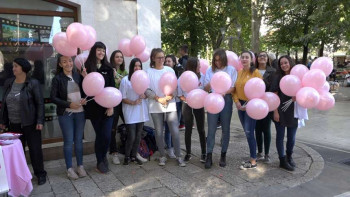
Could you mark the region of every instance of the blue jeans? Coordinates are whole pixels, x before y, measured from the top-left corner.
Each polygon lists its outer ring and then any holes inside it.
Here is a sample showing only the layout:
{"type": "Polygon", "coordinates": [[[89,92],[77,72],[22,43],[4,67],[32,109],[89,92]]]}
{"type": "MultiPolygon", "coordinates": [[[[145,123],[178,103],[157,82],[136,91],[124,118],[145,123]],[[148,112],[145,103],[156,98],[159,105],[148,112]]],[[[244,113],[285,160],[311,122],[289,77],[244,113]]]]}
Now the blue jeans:
{"type": "Polygon", "coordinates": [[[85,124],[85,116],[84,112],[74,113],[72,113],[64,112],[64,114],[58,117],[59,124],[62,131],[64,142],[63,150],[65,159],[66,167],[68,169],[72,167],[72,159],[73,141],[74,143],[75,153],[77,162],[77,166],[83,165],[83,141],[82,143],[85,124]]]}
{"type": "Polygon", "coordinates": [[[177,115],[178,117],[179,125],[184,125],[184,122],[182,112],[182,101],[178,102],[176,102],[177,115]]]}
{"type": "MultiPolygon", "coordinates": [[[[279,122],[273,122],[275,123],[276,133],[276,146],[278,153],[279,157],[281,158],[285,156],[284,153],[284,141],[285,131],[286,127],[281,125],[279,122]]],[[[286,153],[288,154],[292,154],[295,143],[295,139],[297,128],[298,127],[287,127],[287,136],[286,153]]]]}
{"type": "Polygon", "coordinates": [[[215,142],[215,136],[217,128],[217,123],[219,118],[220,118],[222,126],[222,147],[221,152],[224,152],[223,153],[227,152],[228,147],[230,138],[230,126],[232,114],[232,107],[233,103],[231,94],[224,95],[225,105],[223,109],[220,113],[216,114],[207,113],[208,130],[207,141],[207,153],[212,153],[213,151],[214,146],[215,142]]]}
{"type": "MultiPolygon", "coordinates": [[[[256,120],[249,117],[246,111],[244,111],[238,110],[238,114],[240,121],[245,133],[249,147],[250,151],[250,156],[252,159],[256,159],[256,142],[254,132],[256,124],[256,120]]],[[[240,101],[242,106],[245,102],[244,101],[240,101]]]]}
{"type": "Polygon", "coordinates": [[[110,144],[111,138],[111,132],[114,118],[113,115],[108,117],[104,116],[97,119],[91,119],[91,122],[96,134],[95,145],[95,152],[97,161],[97,165],[98,164],[103,161],[106,157],[107,152],[110,144]]]}

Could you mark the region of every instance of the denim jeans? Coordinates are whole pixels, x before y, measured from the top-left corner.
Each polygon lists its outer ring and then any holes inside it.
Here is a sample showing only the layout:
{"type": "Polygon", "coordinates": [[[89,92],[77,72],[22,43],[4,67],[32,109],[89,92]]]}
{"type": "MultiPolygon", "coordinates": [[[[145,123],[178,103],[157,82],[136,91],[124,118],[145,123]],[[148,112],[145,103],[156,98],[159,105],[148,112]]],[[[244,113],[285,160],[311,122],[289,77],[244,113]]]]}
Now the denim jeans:
{"type": "Polygon", "coordinates": [[[104,116],[97,119],[91,119],[91,122],[94,129],[96,135],[95,144],[95,152],[97,161],[97,165],[98,164],[103,161],[106,157],[107,152],[110,144],[111,138],[111,132],[114,118],[113,115],[108,117],[104,116]]]}
{"type": "MultiPolygon", "coordinates": [[[[251,118],[247,113],[248,112],[244,111],[238,110],[238,114],[240,121],[245,133],[249,147],[250,151],[250,156],[252,159],[256,159],[256,142],[254,134],[254,132],[256,124],[256,120],[251,118]]],[[[242,106],[245,102],[244,101],[240,101],[242,106]]]]}
{"type": "MultiPolygon", "coordinates": [[[[276,146],[278,153],[279,157],[281,158],[285,156],[284,151],[284,139],[285,131],[286,127],[281,125],[279,122],[273,122],[275,123],[276,133],[276,146]]],[[[298,127],[287,127],[287,136],[286,153],[288,154],[292,154],[295,143],[295,139],[297,128],[298,127]]]]}
{"type": "Polygon", "coordinates": [[[138,151],[139,146],[143,129],[144,122],[139,122],[141,123],[127,124],[127,129],[128,135],[125,148],[125,157],[127,157],[136,158],[136,154],[138,151]]]}
{"type": "Polygon", "coordinates": [[[176,110],[172,112],[158,113],[151,113],[151,115],[154,125],[156,133],[155,135],[156,139],[157,146],[160,153],[160,156],[165,156],[164,140],[163,131],[164,125],[164,121],[166,121],[169,127],[171,133],[172,141],[174,145],[175,155],[180,158],[180,142],[178,126],[178,122],[176,110]]]}
{"type": "Polygon", "coordinates": [[[62,131],[63,136],[64,144],[63,148],[66,166],[67,170],[68,169],[72,167],[72,159],[73,143],[74,141],[75,157],[76,155],[77,166],[83,165],[83,142],[82,142],[85,124],[85,116],[84,112],[74,113],[72,113],[64,112],[64,114],[58,117],[59,124],[62,131]]]}
{"type": "Polygon", "coordinates": [[[232,114],[232,107],[233,103],[231,94],[227,94],[224,96],[225,104],[223,109],[220,113],[216,114],[207,113],[208,130],[207,141],[207,153],[212,153],[213,151],[214,146],[215,142],[215,136],[217,128],[218,119],[220,118],[221,123],[222,127],[222,147],[221,152],[226,153],[228,148],[230,137],[230,126],[232,114]]]}

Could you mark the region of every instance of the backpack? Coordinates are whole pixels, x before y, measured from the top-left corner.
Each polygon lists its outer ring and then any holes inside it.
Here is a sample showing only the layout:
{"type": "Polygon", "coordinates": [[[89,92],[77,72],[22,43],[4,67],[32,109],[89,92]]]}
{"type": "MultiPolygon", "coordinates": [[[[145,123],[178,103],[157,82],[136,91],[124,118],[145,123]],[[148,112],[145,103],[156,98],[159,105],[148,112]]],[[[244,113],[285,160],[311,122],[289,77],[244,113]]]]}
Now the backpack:
{"type": "Polygon", "coordinates": [[[145,140],[143,139],[141,139],[140,144],[138,149],[138,153],[144,158],[149,158],[150,156],[150,152],[147,145],[145,140]]]}
{"type": "Polygon", "coordinates": [[[146,143],[149,150],[150,157],[151,156],[152,156],[154,152],[158,150],[157,143],[156,145],[155,134],[154,136],[155,131],[152,127],[146,126],[144,126],[143,129],[146,133],[146,135],[143,139],[146,143]]]}
{"type": "Polygon", "coordinates": [[[117,131],[120,135],[120,141],[121,141],[119,149],[119,153],[124,154],[125,154],[125,148],[127,137],[127,129],[126,124],[122,124],[117,127],[117,131]]]}

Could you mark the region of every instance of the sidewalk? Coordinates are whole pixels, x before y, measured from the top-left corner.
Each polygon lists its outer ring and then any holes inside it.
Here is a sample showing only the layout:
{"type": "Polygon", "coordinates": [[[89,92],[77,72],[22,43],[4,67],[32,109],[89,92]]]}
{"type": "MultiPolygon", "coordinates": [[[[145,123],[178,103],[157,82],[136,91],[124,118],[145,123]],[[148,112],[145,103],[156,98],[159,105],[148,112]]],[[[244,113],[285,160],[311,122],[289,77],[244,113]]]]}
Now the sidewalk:
{"type": "MultiPolygon", "coordinates": [[[[257,169],[247,170],[240,170],[239,167],[241,162],[249,159],[249,153],[248,146],[245,135],[239,124],[236,110],[234,110],[231,128],[231,136],[229,148],[227,155],[227,165],[224,169],[218,166],[220,155],[220,149],[219,145],[221,134],[221,129],[217,129],[216,139],[216,143],[213,154],[213,167],[209,170],[204,169],[204,165],[199,161],[200,151],[199,139],[196,129],[193,130],[192,151],[194,155],[186,167],[179,167],[174,159],[169,159],[164,167],[158,166],[157,158],[158,152],[151,158],[151,160],[140,167],[136,165],[132,164],[128,166],[110,164],[111,172],[104,174],[100,174],[95,171],[96,163],[94,154],[84,156],[84,165],[89,176],[73,181],[67,179],[66,173],[65,164],[63,159],[50,161],[45,162],[45,167],[48,173],[48,180],[45,185],[39,186],[36,183],[36,178],[32,180],[34,188],[31,196],[146,196],[241,196],[269,196],[273,194],[301,184],[310,181],[321,173],[324,165],[323,159],[316,151],[300,143],[296,143],[294,156],[297,167],[294,172],[289,172],[279,168],[279,162],[275,146],[275,139],[272,139],[270,155],[272,160],[270,164],[258,163],[257,169]]],[[[180,131],[181,137],[181,150],[185,151],[184,138],[184,131],[180,131]]],[[[120,155],[121,161],[124,156],[120,155]]],[[[271,133],[275,133],[274,128],[271,133]]]]}

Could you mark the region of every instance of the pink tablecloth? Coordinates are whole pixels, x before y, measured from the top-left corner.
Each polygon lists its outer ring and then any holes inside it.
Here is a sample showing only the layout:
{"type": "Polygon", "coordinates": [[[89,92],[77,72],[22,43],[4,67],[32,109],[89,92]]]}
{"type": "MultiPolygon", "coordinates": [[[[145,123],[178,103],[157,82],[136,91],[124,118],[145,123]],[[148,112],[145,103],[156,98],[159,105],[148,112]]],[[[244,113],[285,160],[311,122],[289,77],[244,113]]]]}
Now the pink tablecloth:
{"type": "Polygon", "coordinates": [[[14,196],[18,196],[22,195],[25,196],[29,196],[33,188],[31,181],[32,176],[27,165],[22,145],[20,140],[15,140],[14,144],[2,146],[3,155],[4,159],[7,176],[9,187],[10,188],[9,195],[14,196]]]}

